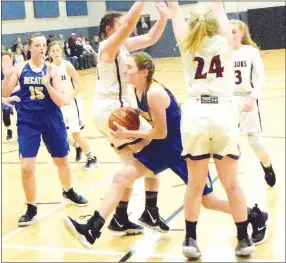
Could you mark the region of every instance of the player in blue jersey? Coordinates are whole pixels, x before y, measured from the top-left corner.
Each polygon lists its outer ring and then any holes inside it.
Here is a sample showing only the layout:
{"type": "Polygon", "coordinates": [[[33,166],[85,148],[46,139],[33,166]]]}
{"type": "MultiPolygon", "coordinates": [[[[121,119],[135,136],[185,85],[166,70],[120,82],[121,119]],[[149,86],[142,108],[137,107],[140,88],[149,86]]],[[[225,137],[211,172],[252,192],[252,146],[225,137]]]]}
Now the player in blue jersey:
{"type": "MultiPolygon", "coordinates": [[[[13,91],[13,92],[9,98],[2,98],[2,102],[1,106],[2,110],[3,122],[7,132],[6,140],[10,140],[13,136],[11,126],[11,115],[13,115],[13,111],[14,105],[17,108],[18,103],[21,99],[17,96],[19,95],[17,90],[19,90],[19,86],[17,86],[13,91]]],[[[5,82],[5,72],[11,68],[15,68],[13,66],[13,61],[12,54],[9,52],[3,52],[1,55],[2,64],[1,77],[2,81],[5,82]]],[[[3,88],[3,83],[2,86],[3,88]]]]}
{"type": "MultiPolygon", "coordinates": [[[[88,220],[87,224],[80,224],[68,217],[64,220],[69,231],[86,247],[90,247],[100,235],[100,231],[106,220],[117,204],[124,190],[125,185],[151,172],[156,175],[169,168],[175,173],[187,184],[188,180],[188,174],[186,162],[181,157],[182,149],[181,134],[180,130],[181,112],[180,107],[172,93],[162,85],[152,79],[155,71],[155,66],[151,57],[146,53],[135,53],[126,60],[127,67],[126,74],[126,79],[128,83],[134,85],[138,106],[140,113],[153,127],[148,130],[128,131],[123,127],[115,123],[118,129],[113,133],[117,139],[135,138],[141,138],[151,140],[151,142],[140,151],[134,154],[135,160],[116,173],[111,187],[104,199],[99,211],[95,211],[94,215],[88,220]]],[[[212,184],[210,176],[208,174],[208,182],[204,189],[202,202],[205,207],[227,213],[231,212],[227,201],[217,199],[213,192],[212,184]]],[[[152,209],[159,209],[147,207],[139,219],[140,224],[150,227],[153,223],[153,229],[158,230],[158,225],[155,218],[152,217],[152,209]]],[[[254,225],[262,217],[261,215],[249,216],[254,225]]],[[[252,214],[256,209],[249,209],[252,214]]]]}
{"type": "Polygon", "coordinates": [[[28,61],[17,65],[15,70],[8,70],[5,76],[6,80],[3,87],[3,93],[5,97],[8,97],[19,81],[21,102],[17,110],[18,116],[17,128],[18,134],[19,153],[21,161],[22,182],[27,202],[27,212],[19,219],[18,226],[27,226],[36,220],[37,211],[36,194],[35,169],[36,158],[42,138],[58,169],[59,176],[63,189],[63,197],[77,206],[86,206],[88,201],[72,189],[71,172],[67,157],[69,149],[66,130],[62,114],[60,108],[65,102],[63,97],[59,90],[60,77],[56,69],[46,64],[44,58],[46,51],[46,39],[41,33],[30,36],[28,43],[32,58],[28,61]]]}

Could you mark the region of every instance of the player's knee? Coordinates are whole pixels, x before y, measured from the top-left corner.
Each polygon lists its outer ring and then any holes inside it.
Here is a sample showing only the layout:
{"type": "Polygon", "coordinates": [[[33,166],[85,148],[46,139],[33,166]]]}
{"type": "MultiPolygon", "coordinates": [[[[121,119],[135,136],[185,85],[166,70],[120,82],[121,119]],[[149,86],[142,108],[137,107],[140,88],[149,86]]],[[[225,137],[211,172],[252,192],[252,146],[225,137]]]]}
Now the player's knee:
{"type": "Polygon", "coordinates": [[[260,158],[262,158],[268,155],[265,148],[262,140],[261,133],[249,133],[248,135],[248,139],[249,145],[255,154],[260,158]]]}
{"type": "Polygon", "coordinates": [[[53,158],[55,164],[59,169],[62,168],[68,167],[69,163],[68,164],[68,159],[65,157],[61,158],[53,158]]]}
{"type": "Polygon", "coordinates": [[[201,196],[203,192],[205,185],[201,185],[193,182],[189,184],[188,183],[188,188],[192,191],[193,195],[197,195],[195,196],[199,195],[201,196]]]}
{"type": "Polygon", "coordinates": [[[113,178],[113,183],[115,183],[126,187],[129,183],[131,183],[125,175],[119,171],[119,172],[116,173],[113,178]]]}
{"type": "Polygon", "coordinates": [[[236,192],[239,186],[237,180],[230,180],[226,182],[222,182],[224,188],[227,193],[228,194],[236,192]]]}
{"type": "Polygon", "coordinates": [[[211,195],[212,194],[206,194],[208,195],[203,195],[202,200],[202,202],[201,202],[204,208],[209,209],[213,209],[214,205],[213,199],[211,195]]]}
{"type": "Polygon", "coordinates": [[[35,167],[31,164],[27,162],[25,164],[24,162],[21,166],[22,177],[24,178],[28,178],[29,177],[34,173],[35,167]]]}

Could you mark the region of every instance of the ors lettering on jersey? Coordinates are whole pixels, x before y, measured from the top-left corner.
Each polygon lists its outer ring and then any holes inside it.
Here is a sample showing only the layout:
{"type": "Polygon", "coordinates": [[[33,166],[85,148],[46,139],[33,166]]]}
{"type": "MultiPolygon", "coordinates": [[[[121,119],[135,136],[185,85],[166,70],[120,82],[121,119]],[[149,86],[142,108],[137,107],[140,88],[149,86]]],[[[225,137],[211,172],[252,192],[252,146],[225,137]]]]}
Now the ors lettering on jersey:
{"type": "Polygon", "coordinates": [[[247,67],[247,61],[234,61],[234,66],[235,68],[242,67],[247,67]]]}
{"type": "Polygon", "coordinates": [[[62,80],[66,80],[66,75],[61,75],[61,78],[62,80]]]}
{"type": "Polygon", "coordinates": [[[41,85],[42,83],[42,77],[26,77],[25,75],[24,80],[24,84],[34,84],[41,85]]]}

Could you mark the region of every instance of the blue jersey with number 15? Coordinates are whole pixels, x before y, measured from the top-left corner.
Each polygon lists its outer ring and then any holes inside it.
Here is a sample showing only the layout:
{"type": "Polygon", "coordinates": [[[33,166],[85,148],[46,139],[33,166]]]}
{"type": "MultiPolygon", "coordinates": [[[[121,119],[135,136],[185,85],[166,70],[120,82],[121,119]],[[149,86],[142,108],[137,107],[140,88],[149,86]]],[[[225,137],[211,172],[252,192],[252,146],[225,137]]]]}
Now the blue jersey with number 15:
{"type": "Polygon", "coordinates": [[[19,94],[21,99],[21,103],[20,108],[26,110],[30,111],[37,110],[48,110],[57,106],[51,99],[49,94],[46,88],[42,83],[42,71],[45,75],[47,71],[47,66],[45,63],[41,72],[34,72],[28,62],[24,67],[19,78],[20,90],[19,94]]]}

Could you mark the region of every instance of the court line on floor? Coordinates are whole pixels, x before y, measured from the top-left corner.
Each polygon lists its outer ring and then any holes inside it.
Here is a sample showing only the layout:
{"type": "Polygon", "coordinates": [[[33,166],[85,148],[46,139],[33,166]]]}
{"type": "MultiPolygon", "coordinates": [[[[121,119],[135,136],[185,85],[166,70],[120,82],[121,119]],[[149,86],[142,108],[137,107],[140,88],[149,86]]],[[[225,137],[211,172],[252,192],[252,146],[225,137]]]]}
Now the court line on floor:
{"type": "MultiPolygon", "coordinates": [[[[67,203],[62,203],[49,210],[45,213],[41,215],[38,216],[38,218],[33,224],[45,218],[54,212],[66,206],[66,205],[70,205],[67,203]]],[[[108,176],[108,177],[101,181],[97,183],[92,185],[89,187],[83,192],[80,194],[84,195],[92,191],[106,183],[112,179],[112,176],[108,176]]],[[[25,229],[27,229],[27,227],[23,227],[21,228],[19,227],[14,230],[8,233],[2,237],[2,242],[6,241],[16,234],[24,230],[25,229]]]]}
{"type": "MultiPolygon", "coordinates": [[[[65,248],[56,247],[40,246],[15,245],[3,244],[1,249],[15,249],[26,250],[35,251],[59,253],[73,253],[75,254],[94,255],[119,256],[121,256],[126,252],[116,251],[94,250],[83,249],[65,248]]],[[[151,253],[149,257],[152,258],[166,258],[176,260],[174,259],[186,261],[185,260],[187,259],[181,254],[157,253],[151,253]]],[[[256,259],[247,259],[248,262],[282,262],[278,260],[256,259]]]]}
{"type": "MultiPolygon", "coordinates": [[[[145,236],[134,244],[130,250],[130,251],[125,254],[118,262],[125,262],[137,253],[140,252],[141,249],[147,247],[142,244],[148,245],[149,248],[151,245],[156,243],[160,237],[161,236],[160,233],[153,231],[154,232],[155,232],[150,241],[147,236],[145,236]],[[154,242],[149,242],[152,241],[154,242]]],[[[165,221],[167,224],[173,220],[184,208],[184,205],[182,205],[171,214],[165,221]]],[[[213,185],[215,183],[218,178],[218,176],[216,176],[212,181],[213,185]]],[[[146,253],[146,250],[143,252],[146,253]]],[[[151,257],[149,254],[148,257],[151,257]]]]}
{"type": "MultiPolygon", "coordinates": [[[[121,164],[121,162],[119,161],[115,161],[117,162],[99,162],[99,164],[121,164]]],[[[14,165],[16,164],[20,164],[20,162],[2,162],[2,164],[7,164],[11,165],[10,164],[14,165]]],[[[69,164],[84,164],[87,162],[69,162],[69,164]]],[[[52,162],[36,162],[36,164],[49,164],[52,162]]]]}

